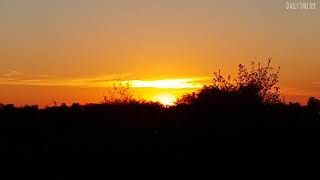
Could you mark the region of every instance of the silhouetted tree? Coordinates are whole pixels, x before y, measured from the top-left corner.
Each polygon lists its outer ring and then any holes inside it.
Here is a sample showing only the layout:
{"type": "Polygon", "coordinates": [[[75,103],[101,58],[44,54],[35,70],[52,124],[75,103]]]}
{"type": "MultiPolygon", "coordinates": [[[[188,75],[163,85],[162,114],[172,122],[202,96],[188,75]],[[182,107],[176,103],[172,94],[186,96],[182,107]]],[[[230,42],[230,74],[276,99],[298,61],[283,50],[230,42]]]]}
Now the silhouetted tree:
{"type": "Polygon", "coordinates": [[[81,109],[81,105],[78,103],[74,103],[71,105],[71,109],[76,110],[77,110],[81,109]]]}
{"type": "Polygon", "coordinates": [[[318,99],[314,97],[310,97],[307,104],[308,108],[312,109],[313,110],[319,110],[320,112],[320,100],[318,100],[318,99]]]}
{"type": "Polygon", "coordinates": [[[239,64],[238,75],[236,78],[232,79],[230,75],[226,77],[222,75],[220,70],[213,74],[213,81],[212,85],[205,86],[197,93],[187,94],[177,101],[177,104],[190,104],[198,102],[209,101],[219,101],[219,103],[224,101],[228,101],[228,103],[231,103],[232,99],[237,100],[236,98],[242,97],[244,101],[253,100],[266,104],[271,104],[282,103],[283,101],[280,96],[280,91],[279,87],[275,86],[278,82],[278,75],[280,67],[273,73],[274,68],[271,65],[271,59],[268,59],[268,62],[266,66],[262,66],[259,62],[257,65],[253,62],[251,64],[251,68],[249,71],[243,64],[239,64]]]}
{"type": "Polygon", "coordinates": [[[131,103],[136,101],[133,94],[132,90],[131,90],[129,82],[127,82],[123,81],[118,78],[113,82],[113,86],[109,87],[107,87],[105,94],[103,98],[104,99],[103,103],[108,104],[126,104],[131,103]]]}

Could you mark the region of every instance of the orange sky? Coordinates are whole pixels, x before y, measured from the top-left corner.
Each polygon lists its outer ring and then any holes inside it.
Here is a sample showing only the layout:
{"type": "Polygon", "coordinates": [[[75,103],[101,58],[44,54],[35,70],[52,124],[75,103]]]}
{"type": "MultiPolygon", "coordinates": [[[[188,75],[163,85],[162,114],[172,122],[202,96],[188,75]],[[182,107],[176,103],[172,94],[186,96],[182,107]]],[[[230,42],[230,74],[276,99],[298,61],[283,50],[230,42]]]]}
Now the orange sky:
{"type": "MultiPolygon", "coordinates": [[[[253,1],[247,0],[238,1],[228,0],[221,1],[215,0],[139,0],[135,1],[127,0],[110,0],[106,1],[92,0],[68,0],[64,1],[36,0],[21,1],[17,0],[1,0],[0,5],[0,92],[0,102],[4,103],[49,105],[52,101],[63,102],[99,102],[102,97],[103,85],[119,74],[123,75],[126,79],[144,81],[170,79],[189,79],[210,77],[212,73],[220,69],[226,74],[235,74],[239,63],[249,65],[250,61],[257,61],[266,62],[267,57],[272,57],[274,66],[281,66],[280,77],[280,84],[283,93],[289,100],[305,102],[308,96],[320,96],[320,33],[320,1],[307,1],[303,2],[317,2],[315,10],[286,10],[285,5],[286,1],[280,0],[272,0],[268,1],[260,0],[253,1]]],[[[180,89],[170,88],[161,88],[139,87],[139,93],[150,99],[160,95],[168,93],[177,96],[194,88],[186,86],[180,89]]],[[[192,84],[193,80],[187,82],[192,84]]]]}

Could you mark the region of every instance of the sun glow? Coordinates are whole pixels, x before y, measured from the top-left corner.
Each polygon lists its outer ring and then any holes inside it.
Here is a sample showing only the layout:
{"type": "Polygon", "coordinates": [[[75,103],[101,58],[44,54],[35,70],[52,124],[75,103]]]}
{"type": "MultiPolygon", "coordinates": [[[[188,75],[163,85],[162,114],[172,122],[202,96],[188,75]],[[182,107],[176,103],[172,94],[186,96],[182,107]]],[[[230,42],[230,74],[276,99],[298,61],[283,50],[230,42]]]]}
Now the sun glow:
{"type": "Polygon", "coordinates": [[[155,96],[153,99],[153,101],[159,102],[164,105],[170,106],[174,105],[175,101],[176,101],[177,97],[171,94],[162,94],[155,96]]]}
{"type": "Polygon", "coordinates": [[[189,79],[174,79],[156,80],[152,80],[148,81],[144,80],[134,80],[130,81],[131,88],[132,87],[143,87],[162,88],[173,88],[177,89],[182,88],[200,88],[204,85],[198,81],[205,80],[208,78],[193,79],[191,78],[189,79]]]}

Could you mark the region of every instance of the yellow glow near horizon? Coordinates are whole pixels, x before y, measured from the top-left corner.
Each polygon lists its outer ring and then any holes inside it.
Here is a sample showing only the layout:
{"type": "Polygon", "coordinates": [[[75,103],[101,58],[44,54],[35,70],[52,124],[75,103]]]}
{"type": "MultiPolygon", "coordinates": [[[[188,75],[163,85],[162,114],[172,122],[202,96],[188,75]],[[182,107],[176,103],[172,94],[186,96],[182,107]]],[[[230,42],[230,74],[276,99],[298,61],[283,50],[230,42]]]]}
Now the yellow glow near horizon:
{"type": "Polygon", "coordinates": [[[158,102],[162,103],[161,104],[170,106],[174,105],[174,104],[177,99],[177,97],[171,94],[162,94],[155,96],[153,99],[153,101],[158,102]]]}
{"type": "Polygon", "coordinates": [[[193,78],[188,78],[186,79],[173,79],[155,80],[148,80],[150,81],[142,80],[134,80],[130,81],[131,88],[132,87],[137,87],[142,88],[146,87],[157,88],[173,88],[177,89],[184,88],[200,88],[204,85],[201,83],[196,81],[208,79],[206,78],[195,79],[193,78]]]}
{"type": "Polygon", "coordinates": [[[0,85],[22,85],[45,86],[69,86],[102,87],[111,87],[115,85],[118,86],[125,86],[129,85],[129,87],[136,88],[173,88],[177,89],[186,88],[201,88],[205,82],[211,79],[211,77],[186,78],[180,79],[167,79],[145,80],[134,80],[136,79],[128,80],[113,80],[113,75],[104,75],[87,77],[73,78],[61,78],[53,76],[43,75],[26,75],[18,73],[14,74],[0,76],[0,85]]]}

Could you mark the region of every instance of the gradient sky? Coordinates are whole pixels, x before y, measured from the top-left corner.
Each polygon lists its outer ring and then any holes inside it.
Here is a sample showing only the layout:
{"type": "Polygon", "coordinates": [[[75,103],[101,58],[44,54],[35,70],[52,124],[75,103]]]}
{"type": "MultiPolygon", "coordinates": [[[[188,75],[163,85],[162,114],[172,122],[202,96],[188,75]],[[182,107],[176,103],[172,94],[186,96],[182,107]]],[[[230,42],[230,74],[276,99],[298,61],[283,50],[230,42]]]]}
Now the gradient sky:
{"type": "Polygon", "coordinates": [[[251,61],[257,61],[266,62],[267,57],[272,57],[272,63],[276,66],[281,66],[280,83],[283,93],[292,100],[303,101],[298,97],[320,96],[320,0],[311,1],[303,0],[303,2],[316,2],[317,10],[285,10],[285,1],[279,0],[243,0],[239,1],[227,0],[89,0],[0,0],[0,102],[20,104],[49,104],[51,100],[57,99],[70,102],[77,101],[85,102],[96,101],[100,98],[102,90],[93,90],[92,84],[88,83],[90,87],[83,87],[83,83],[95,81],[102,82],[109,80],[117,74],[122,74],[126,79],[143,80],[149,80],[204,77],[210,76],[220,68],[224,74],[234,74],[239,63],[247,64],[251,61]]]}

